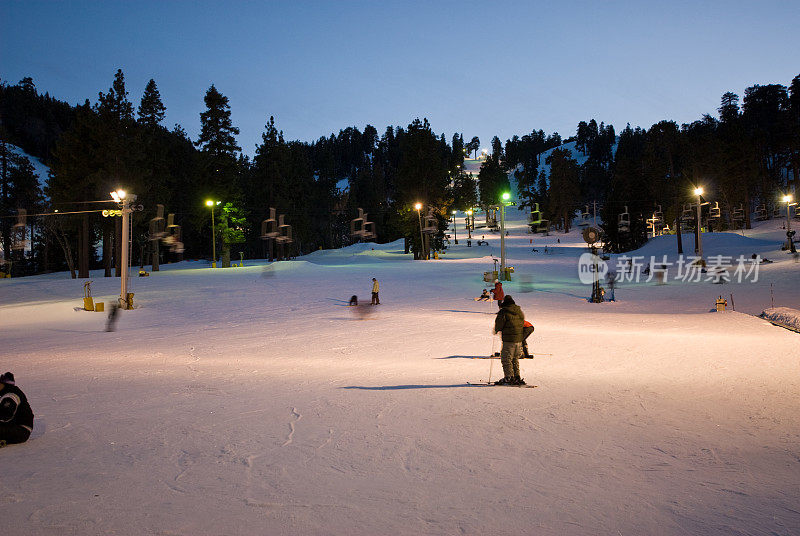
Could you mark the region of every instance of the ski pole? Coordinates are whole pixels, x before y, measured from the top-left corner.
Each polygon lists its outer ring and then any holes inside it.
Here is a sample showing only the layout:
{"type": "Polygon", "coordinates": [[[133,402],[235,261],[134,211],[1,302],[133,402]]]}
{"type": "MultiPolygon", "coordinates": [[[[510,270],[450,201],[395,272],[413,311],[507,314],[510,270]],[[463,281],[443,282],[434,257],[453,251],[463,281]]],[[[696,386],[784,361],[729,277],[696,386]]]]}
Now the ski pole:
{"type": "Polygon", "coordinates": [[[489,377],[487,383],[491,384],[492,369],[493,365],[494,357],[495,339],[495,336],[493,333],[492,338],[492,348],[490,356],[490,366],[489,377]]]}

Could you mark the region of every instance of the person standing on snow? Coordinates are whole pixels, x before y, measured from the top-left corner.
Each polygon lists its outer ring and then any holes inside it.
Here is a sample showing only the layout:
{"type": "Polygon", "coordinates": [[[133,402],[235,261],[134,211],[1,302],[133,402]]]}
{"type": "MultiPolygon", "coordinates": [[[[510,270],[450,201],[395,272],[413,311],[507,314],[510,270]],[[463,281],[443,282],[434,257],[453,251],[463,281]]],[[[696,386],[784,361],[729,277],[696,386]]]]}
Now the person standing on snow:
{"type": "Polygon", "coordinates": [[[522,348],[523,358],[532,358],[529,352],[527,343],[527,339],[534,331],[534,327],[527,319],[523,323],[523,335],[522,348]]]}
{"type": "Polygon", "coordinates": [[[24,393],[15,385],[14,376],[10,371],[0,375],[0,446],[7,444],[22,443],[28,440],[32,431],[34,415],[24,393]]]}
{"type": "Polygon", "coordinates": [[[525,385],[525,381],[520,376],[519,359],[522,354],[522,350],[524,322],[524,314],[521,309],[514,301],[510,295],[506,295],[500,305],[500,309],[496,316],[494,327],[494,333],[501,333],[502,345],[501,362],[505,376],[494,385],[525,385]]]}
{"type": "Polygon", "coordinates": [[[498,306],[501,306],[501,303],[505,295],[503,290],[502,285],[498,279],[494,279],[495,287],[490,291],[493,295],[493,299],[498,301],[498,306]]]}
{"type": "Polygon", "coordinates": [[[379,299],[379,284],[376,278],[372,278],[373,283],[372,290],[372,298],[371,305],[376,305],[380,304],[379,299]]]}

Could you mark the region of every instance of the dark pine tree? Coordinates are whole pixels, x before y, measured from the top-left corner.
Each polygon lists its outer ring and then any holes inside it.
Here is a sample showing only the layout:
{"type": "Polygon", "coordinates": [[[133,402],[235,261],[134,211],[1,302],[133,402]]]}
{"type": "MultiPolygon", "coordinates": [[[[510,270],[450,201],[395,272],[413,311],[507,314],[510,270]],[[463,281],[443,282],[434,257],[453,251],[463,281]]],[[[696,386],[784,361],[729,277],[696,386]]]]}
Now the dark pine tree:
{"type": "Polygon", "coordinates": [[[138,122],[143,125],[152,128],[157,127],[165,117],[166,108],[162,102],[158,89],[154,80],[150,79],[144,91],[138,110],[138,122]]]}

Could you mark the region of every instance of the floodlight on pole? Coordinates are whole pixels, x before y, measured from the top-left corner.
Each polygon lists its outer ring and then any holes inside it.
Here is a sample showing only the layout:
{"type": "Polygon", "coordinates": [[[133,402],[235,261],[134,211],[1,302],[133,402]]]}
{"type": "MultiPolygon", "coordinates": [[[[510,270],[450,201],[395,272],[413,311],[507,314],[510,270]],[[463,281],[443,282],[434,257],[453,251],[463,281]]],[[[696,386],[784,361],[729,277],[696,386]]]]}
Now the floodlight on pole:
{"type": "Polygon", "coordinates": [[[790,211],[792,206],[798,204],[792,202],[793,198],[791,194],[785,194],[782,199],[786,203],[787,209],[787,220],[786,224],[787,244],[787,248],[790,252],[795,253],[796,249],[794,245],[793,235],[794,233],[791,229],[791,216],[790,211]]]}
{"type": "Polygon", "coordinates": [[[458,242],[457,237],[456,222],[456,218],[457,210],[452,210],[453,220],[453,224],[454,242],[457,246],[458,242]]]}
{"type": "MultiPolygon", "coordinates": [[[[124,190],[118,189],[110,193],[112,199],[117,203],[121,205],[121,215],[122,219],[121,226],[121,254],[120,258],[121,272],[121,285],[120,289],[119,306],[123,309],[128,309],[130,305],[127,292],[128,284],[129,269],[128,265],[129,261],[129,238],[130,212],[127,195],[124,190]]],[[[131,196],[134,201],[136,196],[131,196]]]]}
{"type": "Polygon", "coordinates": [[[422,251],[424,247],[424,240],[422,227],[421,212],[422,204],[418,202],[414,206],[418,213],[420,232],[421,243],[420,248],[420,259],[424,259],[422,251]]]}
{"type": "Polygon", "coordinates": [[[702,201],[701,196],[704,191],[702,187],[699,186],[694,188],[693,192],[697,197],[697,210],[696,243],[696,252],[701,260],[703,255],[702,248],[701,223],[701,219],[702,201]]]}
{"type": "Polygon", "coordinates": [[[220,204],[222,201],[217,201],[207,200],[206,205],[210,207],[211,211],[212,231],[212,268],[216,268],[216,255],[215,236],[214,209],[215,206],[220,204]]]}
{"type": "Polygon", "coordinates": [[[504,210],[506,204],[511,197],[509,192],[504,192],[501,196],[500,210],[501,216],[501,226],[500,230],[501,234],[501,269],[500,280],[506,280],[507,272],[506,267],[505,244],[504,210]]]}

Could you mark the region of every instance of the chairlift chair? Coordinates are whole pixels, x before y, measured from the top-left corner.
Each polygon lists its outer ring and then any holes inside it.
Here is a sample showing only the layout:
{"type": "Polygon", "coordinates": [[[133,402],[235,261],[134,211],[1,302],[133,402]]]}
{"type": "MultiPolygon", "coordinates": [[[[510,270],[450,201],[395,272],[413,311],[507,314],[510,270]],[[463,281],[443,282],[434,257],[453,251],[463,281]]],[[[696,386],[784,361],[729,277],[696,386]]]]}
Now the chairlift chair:
{"type": "Polygon", "coordinates": [[[588,207],[588,205],[585,205],[584,210],[581,214],[580,219],[578,226],[584,228],[589,226],[590,221],[590,215],[588,207]]]}
{"type": "Polygon", "coordinates": [[[694,230],[694,223],[696,214],[691,205],[688,204],[683,205],[683,206],[681,215],[679,219],[681,232],[688,232],[694,230]]]}
{"type": "Polygon", "coordinates": [[[663,212],[662,207],[661,205],[658,205],[658,209],[654,213],[654,218],[657,220],[659,224],[663,224],[664,220],[663,212]]]}
{"type": "Polygon", "coordinates": [[[26,209],[19,208],[17,212],[17,223],[12,226],[11,233],[11,250],[24,250],[30,247],[30,243],[27,239],[26,228],[26,219],[27,213],[26,209]]]}
{"type": "Polygon", "coordinates": [[[731,212],[731,219],[733,227],[736,228],[743,225],[745,219],[744,214],[744,209],[742,204],[737,208],[735,207],[731,212]]]}
{"type": "Polygon", "coordinates": [[[628,232],[630,229],[630,215],[628,211],[628,207],[625,205],[625,211],[618,215],[618,228],[619,232],[628,232]]]}
{"type": "Polygon", "coordinates": [[[546,232],[548,227],[548,220],[543,219],[538,203],[535,203],[533,208],[529,217],[529,226],[532,233],[546,232]]]}
{"type": "Polygon", "coordinates": [[[721,219],[721,210],[719,206],[718,202],[714,202],[714,207],[710,207],[709,212],[709,217],[716,220],[721,219]]]}
{"type": "Polygon", "coordinates": [[[757,209],[755,214],[757,215],[755,217],[756,221],[763,221],[768,219],[767,211],[766,206],[765,204],[761,204],[757,209]]]}

